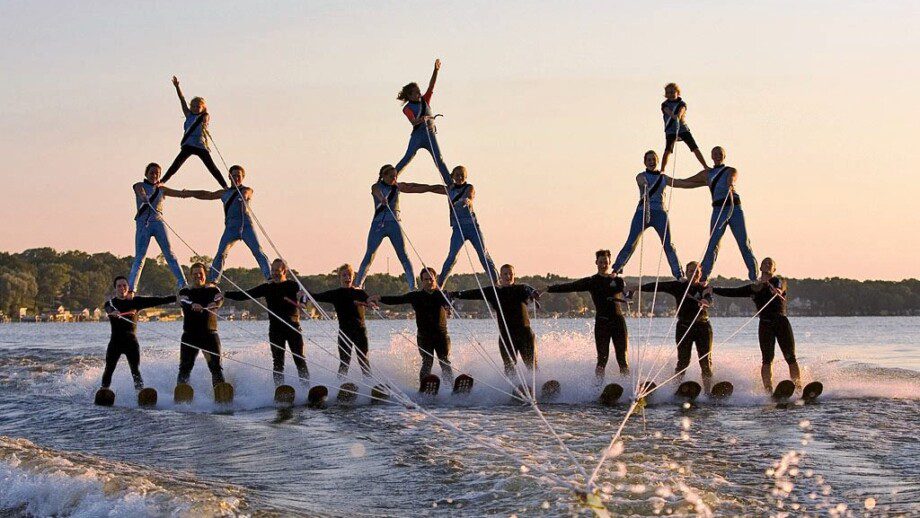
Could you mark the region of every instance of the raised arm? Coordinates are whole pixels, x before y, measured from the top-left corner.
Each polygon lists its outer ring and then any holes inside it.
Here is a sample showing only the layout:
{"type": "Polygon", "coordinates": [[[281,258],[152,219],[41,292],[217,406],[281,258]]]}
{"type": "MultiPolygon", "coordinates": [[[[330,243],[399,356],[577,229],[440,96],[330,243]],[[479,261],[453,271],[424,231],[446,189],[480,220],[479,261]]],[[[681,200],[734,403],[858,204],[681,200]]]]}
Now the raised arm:
{"type": "Polygon", "coordinates": [[[425,193],[429,192],[434,193],[445,194],[443,185],[434,185],[405,182],[399,182],[397,185],[400,192],[407,193],[425,193]]]}
{"type": "Polygon", "coordinates": [[[441,66],[441,63],[439,59],[436,59],[433,70],[432,75],[430,79],[427,91],[424,95],[426,102],[430,102],[430,99],[434,89],[436,83],[439,70],[441,66]]]}
{"type": "Polygon", "coordinates": [[[178,96],[180,101],[183,114],[187,116],[190,112],[189,107],[183,95],[180,87],[178,78],[175,76],[172,77],[172,82],[174,85],[178,96]]]}

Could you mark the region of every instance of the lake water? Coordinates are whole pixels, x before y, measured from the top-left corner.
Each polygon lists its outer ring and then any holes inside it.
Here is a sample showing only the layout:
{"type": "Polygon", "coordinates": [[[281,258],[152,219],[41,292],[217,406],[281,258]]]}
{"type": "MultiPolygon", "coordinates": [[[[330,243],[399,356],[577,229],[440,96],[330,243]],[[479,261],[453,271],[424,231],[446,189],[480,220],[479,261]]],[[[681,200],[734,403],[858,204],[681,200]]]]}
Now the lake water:
{"type": "MultiPolygon", "coordinates": [[[[115,372],[116,407],[103,409],[91,403],[99,384],[109,324],[0,324],[0,515],[135,516],[151,515],[466,516],[527,516],[592,515],[571,488],[583,485],[581,470],[591,473],[626,414],[635,379],[618,377],[611,359],[606,379],[626,386],[623,403],[613,408],[598,406],[591,320],[535,320],[540,364],[536,384],[555,378],[562,384],[559,398],[535,408],[512,401],[512,386],[493,365],[499,361],[494,322],[452,319],[453,365],[477,379],[472,394],[458,399],[445,390],[434,399],[418,397],[416,383],[420,359],[410,339],[415,327],[411,321],[370,321],[371,362],[377,376],[391,380],[420,404],[425,412],[397,404],[372,404],[365,394],[350,408],[331,401],[325,410],[308,409],[288,357],[287,373],[298,391],[294,409],[275,409],[266,322],[221,322],[225,371],[237,394],[231,410],[213,405],[207,370],[200,357],[191,378],[197,397],[191,405],[174,405],[171,396],[176,374],[181,323],[143,323],[139,325],[144,381],[160,392],[157,409],[138,409],[125,359],[115,372]]],[[[613,515],[797,515],[852,516],[920,515],[920,318],[793,318],[799,359],[806,381],[822,380],[826,391],[817,404],[777,406],[760,390],[756,321],[725,342],[747,319],[714,319],[716,380],[732,380],[736,393],[726,402],[701,401],[687,410],[664,389],[654,395],[648,408],[625,421],[622,446],[601,467],[597,485],[602,500],[613,515]]],[[[630,320],[630,359],[634,375],[660,369],[659,382],[673,372],[674,356],[669,318],[630,320]]],[[[334,353],[334,322],[304,323],[313,384],[337,387],[334,353]]],[[[773,365],[777,381],[788,376],[781,358],[773,365]]],[[[375,382],[355,377],[363,395],[375,382]]],[[[687,379],[699,379],[699,368],[693,365],[687,379]]]]}

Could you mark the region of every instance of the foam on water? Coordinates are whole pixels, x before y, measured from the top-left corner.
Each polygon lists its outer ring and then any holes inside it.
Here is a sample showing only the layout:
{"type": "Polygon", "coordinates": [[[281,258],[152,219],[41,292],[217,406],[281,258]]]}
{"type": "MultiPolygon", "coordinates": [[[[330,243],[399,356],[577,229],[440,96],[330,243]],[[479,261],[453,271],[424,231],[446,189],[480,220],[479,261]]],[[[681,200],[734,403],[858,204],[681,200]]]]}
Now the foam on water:
{"type": "MultiPolygon", "coordinates": [[[[158,389],[160,414],[126,410],[137,405],[132,381],[123,358],[112,383],[121,410],[97,409],[90,404],[102,373],[101,345],[55,349],[4,350],[0,346],[0,385],[24,394],[42,394],[92,428],[101,422],[118,437],[114,450],[126,444],[140,462],[152,462],[133,445],[141,435],[162,433],[188,441],[173,453],[184,460],[177,464],[219,478],[235,475],[253,503],[295,502],[284,509],[351,509],[352,502],[324,486],[347,484],[358,470],[376,482],[353,503],[385,514],[391,502],[419,504],[419,514],[505,514],[552,515],[585,513],[570,491],[530,468],[544,469],[568,481],[580,481],[571,460],[562,452],[532,410],[511,402],[512,387],[492,364],[500,362],[493,323],[474,322],[474,336],[490,354],[488,360],[474,349],[469,333],[451,321],[455,374],[469,373],[477,382],[469,397],[452,397],[446,384],[437,398],[418,398],[433,414],[523,459],[523,466],[488,449],[482,442],[457,437],[445,424],[414,411],[380,405],[352,411],[334,406],[337,360],[307,342],[313,384],[329,386],[332,409],[322,412],[296,408],[288,418],[272,411],[274,384],[270,372],[225,359],[225,374],[236,389],[233,416],[215,415],[227,410],[212,403],[209,372],[200,356],[191,378],[197,397],[191,405],[173,405],[172,395],[178,363],[177,345],[143,336],[142,372],[147,385],[158,389]],[[196,458],[216,458],[224,463],[210,469],[196,458]],[[316,469],[324,470],[324,481],[307,482],[316,469]],[[330,471],[325,464],[339,457],[345,459],[330,471]],[[305,498],[291,497],[294,486],[305,498]]],[[[677,385],[657,391],[644,415],[633,417],[597,481],[602,502],[618,514],[654,515],[775,514],[807,510],[833,516],[842,504],[852,510],[865,501],[894,512],[915,509],[920,488],[897,475],[915,471],[915,464],[888,451],[910,447],[910,412],[920,397],[920,372],[875,364],[853,353],[855,343],[819,347],[806,343],[798,349],[805,380],[825,383],[824,404],[778,409],[761,390],[756,336],[741,334],[738,340],[715,349],[715,381],[729,380],[736,386],[732,399],[684,411],[672,394],[677,385]],[[861,404],[870,399],[887,399],[868,406],[861,404]],[[890,420],[880,428],[873,420],[890,420]],[[851,411],[859,404],[866,412],[851,411]]],[[[563,388],[555,403],[541,405],[558,433],[590,472],[625,414],[636,378],[618,376],[611,357],[606,382],[619,382],[626,388],[621,405],[610,410],[595,404],[601,388],[594,379],[594,342],[590,322],[535,321],[540,364],[536,384],[556,378],[563,388]]],[[[82,505],[114,514],[145,514],[152,508],[182,514],[189,504],[176,491],[175,475],[140,468],[144,478],[163,477],[166,491],[155,499],[122,481],[120,492],[106,493],[106,484],[84,474],[95,463],[79,459],[80,471],[49,479],[49,471],[24,470],[5,454],[0,464],[5,486],[18,490],[13,509],[35,504],[34,513],[81,514],[82,505]],[[62,500],[45,502],[42,486],[56,486],[62,500]]],[[[415,398],[420,355],[412,342],[396,332],[415,333],[411,322],[371,323],[371,366],[415,398]]],[[[634,376],[660,365],[659,382],[672,374],[675,360],[673,341],[659,321],[646,345],[644,322],[631,321],[630,359],[634,376]]],[[[237,360],[267,368],[272,364],[267,343],[237,335],[228,324],[221,324],[226,354],[237,360]]],[[[288,354],[286,373],[301,406],[306,398],[288,354]]],[[[72,439],[53,444],[77,451],[110,450],[106,444],[90,449],[72,439]]],[[[786,378],[786,364],[779,357],[774,365],[775,381],[786,378]]],[[[116,478],[132,466],[112,462],[107,471],[116,478]]],[[[24,425],[21,433],[39,442],[43,433],[24,425]]],[[[686,379],[700,380],[695,355],[686,379]]],[[[362,385],[358,405],[367,405],[369,388],[362,385]]],[[[716,344],[734,330],[717,329],[716,344]]],[[[58,451],[54,456],[72,460],[76,454],[58,451]]],[[[208,487],[201,496],[220,494],[219,488],[208,487]]],[[[264,333],[266,323],[246,323],[264,333]]],[[[305,332],[315,332],[316,323],[304,323],[305,332]]],[[[7,415],[28,411],[13,407],[7,415]]]]}
{"type": "Polygon", "coordinates": [[[246,507],[244,502],[233,487],[215,488],[189,477],[171,476],[123,463],[115,463],[87,455],[43,449],[24,439],[16,439],[0,436],[0,510],[31,516],[54,516],[93,517],[100,516],[127,517],[171,515],[176,516],[227,516],[236,514],[246,507]]]}
{"type": "MultiPolygon", "coordinates": [[[[804,355],[800,361],[805,381],[820,380],[825,386],[824,398],[896,398],[917,399],[920,395],[920,373],[804,355]]],[[[550,379],[558,380],[563,388],[553,404],[583,404],[596,402],[602,387],[594,377],[594,355],[585,353],[594,349],[593,336],[589,332],[549,331],[538,338],[538,359],[540,367],[536,376],[537,386],[550,379]]],[[[474,347],[470,337],[455,337],[451,358],[456,374],[467,373],[477,379],[473,392],[467,397],[452,397],[446,385],[436,398],[418,399],[429,406],[489,406],[511,404],[513,387],[493,364],[501,365],[497,344],[489,338],[477,338],[482,347],[474,347]],[[482,356],[481,348],[488,352],[492,361],[482,356]]],[[[243,363],[224,358],[225,377],[236,388],[232,410],[249,410],[273,406],[274,383],[270,372],[271,362],[268,343],[252,341],[252,346],[227,348],[224,353],[243,363]]],[[[202,358],[198,358],[190,381],[197,395],[191,404],[174,405],[172,395],[178,363],[178,350],[146,348],[142,355],[141,369],[147,386],[156,388],[159,393],[158,407],[183,411],[208,412],[227,409],[214,404],[209,374],[202,358]]],[[[713,354],[715,381],[729,380],[735,385],[734,396],[718,404],[738,406],[762,405],[770,401],[760,385],[760,360],[746,348],[725,346],[713,354]]],[[[391,380],[406,393],[417,398],[417,376],[421,358],[413,342],[394,331],[387,342],[372,349],[370,356],[373,369],[381,378],[391,380]]],[[[606,383],[616,382],[624,386],[623,402],[631,399],[638,376],[646,377],[655,372],[659,383],[672,375],[676,359],[673,345],[660,345],[660,340],[650,340],[648,346],[640,336],[631,346],[630,359],[633,377],[618,375],[614,358],[609,361],[606,383]]],[[[47,376],[56,391],[69,396],[91,399],[101,376],[102,365],[98,362],[77,361],[68,368],[65,376],[47,376]]],[[[307,355],[311,370],[311,384],[329,386],[332,398],[341,382],[333,373],[338,368],[338,360],[308,344],[307,355]]],[[[112,387],[117,393],[116,406],[137,407],[133,384],[126,363],[123,358],[115,374],[112,387]]],[[[370,387],[378,382],[358,375],[354,359],[350,380],[359,385],[362,395],[356,404],[369,404],[370,387]]],[[[305,404],[307,389],[300,385],[288,352],[286,371],[287,380],[297,391],[295,404],[305,404]]],[[[670,388],[663,388],[653,395],[652,403],[678,403],[672,395],[676,384],[670,388]]],[[[774,363],[774,381],[789,377],[785,362],[778,360],[774,363]]],[[[685,379],[699,380],[699,368],[694,359],[685,379]]],[[[511,376],[515,387],[522,383],[516,376],[511,376]]],[[[531,383],[530,374],[525,371],[527,384],[531,383]]],[[[434,372],[440,371],[436,362],[434,372]]]]}

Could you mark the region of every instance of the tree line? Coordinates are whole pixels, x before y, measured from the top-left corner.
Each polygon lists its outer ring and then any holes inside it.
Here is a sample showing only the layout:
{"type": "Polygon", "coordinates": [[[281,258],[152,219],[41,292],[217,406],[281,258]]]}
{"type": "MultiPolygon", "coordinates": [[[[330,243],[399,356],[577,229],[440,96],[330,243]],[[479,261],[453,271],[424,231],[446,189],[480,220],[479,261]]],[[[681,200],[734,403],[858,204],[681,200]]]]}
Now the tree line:
{"type": "MultiPolygon", "coordinates": [[[[90,254],[82,251],[59,252],[51,248],[36,248],[17,253],[0,253],[0,312],[15,317],[23,307],[33,314],[52,311],[61,306],[71,311],[101,307],[105,300],[111,296],[112,280],[116,275],[127,275],[133,257],[119,257],[107,252],[90,254]]],[[[920,315],[920,280],[910,279],[899,281],[862,281],[834,277],[822,279],[789,279],[789,314],[800,316],[893,316],[920,315]]],[[[541,298],[538,314],[542,316],[593,316],[593,306],[588,293],[547,294],[541,298]]],[[[176,291],[176,281],[161,258],[146,260],[139,291],[146,294],[166,294],[176,291]]],[[[373,274],[365,282],[366,291],[373,294],[403,293],[409,288],[401,275],[373,274]]],[[[264,282],[258,268],[229,268],[219,286],[225,290],[235,289],[233,282],[246,289],[264,282]]],[[[753,314],[753,306],[749,300],[717,297],[711,313],[717,316],[740,316],[753,314]]],[[[319,291],[338,287],[338,279],[334,271],[325,274],[297,275],[309,290],[319,291]]],[[[549,273],[545,275],[519,277],[518,281],[542,290],[552,284],[568,282],[573,279],[549,273]]],[[[477,288],[477,278],[472,274],[456,274],[448,282],[447,289],[456,290],[477,288]]],[[[488,317],[485,304],[478,301],[462,301],[463,314],[488,317]]],[[[672,296],[658,296],[654,309],[655,314],[668,314],[676,307],[672,296]]],[[[226,302],[230,305],[260,316],[264,312],[255,302],[226,302]]],[[[711,281],[716,285],[732,286],[743,284],[742,280],[717,277],[711,281]]],[[[642,296],[642,314],[651,311],[651,293],[642,296]]],[[[406,314],[411,309],[407,306],[386,307],[391,312],[406,314]]],[[[189,262],[200,261],[210,264],[209,257],[192,257],[189,262]]],[[[488,287],[488,277],[479,273],[478,281],[488,287]]],[[[625,281],[631,286],[638,284],[638,279],[628,276],[625,281]]],[[[638,313],[637,300],[630,303],[630,311],[638,313]]],[[[646,277],[643,282],[655,281],[646,277]]]]}

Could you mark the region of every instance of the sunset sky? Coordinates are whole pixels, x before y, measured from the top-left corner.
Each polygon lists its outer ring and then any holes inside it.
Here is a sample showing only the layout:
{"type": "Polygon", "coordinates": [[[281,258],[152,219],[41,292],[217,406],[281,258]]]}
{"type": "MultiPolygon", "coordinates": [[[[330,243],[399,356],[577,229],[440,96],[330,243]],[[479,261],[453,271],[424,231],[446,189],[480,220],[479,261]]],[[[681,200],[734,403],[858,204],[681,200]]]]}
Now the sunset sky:
{"type": "MultiPolygon", "coordinates": [[[[254,195],[253,208],[291,265],[305,273],[327,272],[342,262],[360,262],[373,209],[369,190],[381,165],[400,160],[411,132],[395,94],[407,81],[427,82],[435,57],[444,61],[432,104],[438,118],[438,136],[448,165],[465,164],[477,189],[476,211],[495,262],[513,262],[521,273],[591,274],[595,248],[621,248],[639,195],[634,181],[646,149],[661,151],[664,141],[660,109],[665,82],[678,81],[689,107],[686,119],[707,157],[711,146],[722,145],[740,174],[738,186],[756,255],[774,257],[785,276],[896,279],[919,276],[918,177],[920,10],[916,2],[454,2],[5,2],[0,7],[0,29],[5,35],[0,57],[0,124],[2,252],[41,246],[132,255],[135,205],[131,188],[151,160],[167,167],[177,153],[183,118],[169,78],[178,74],[187,97],[205,96],[211,115],[211,132],[228,162],[245,165],[254,195]]],[[[441,195],[403,195],[404,228],[424,260],[440,270],[450,239],[447,207],[441,195]]],[[[708,189],[676,190],[670,216],[681,261],[699,260],[705,248],[711,207],[708,189]]],[[[168,221],[199,252],[213,256],[223,227],[223,213],[218,202],[170,199],[165,212],[168,221]]],[[[218,185],[194,157],[168,185],[174,188],[215,189],[218,185]]],[[[733,239],[727,233],[714,274],[741,277],[746,273],[733,239]]],[[[400,179],[431,184],[441,181],[429,155],[422,150],[400,179]]],[[[654,275],[660,248],[656,234],[648,230],[642,273],[654,275]]],[[[677,145],[676,176],[687,177],[700,169],[685,145],[677,145]]],[[[389,243],[385,242],[371,272],[401,273],[389,243]]],[[[256,266],[242,242],[231,252],[230,266],[256,266]]],[[[184,260],[192,253],[174,237],[173,250],[184,260]]],[[[455,272],[471,271],[463,254],[455,272]]],[[[625,273],[638,274],[638,254],[625,273]]]]}

